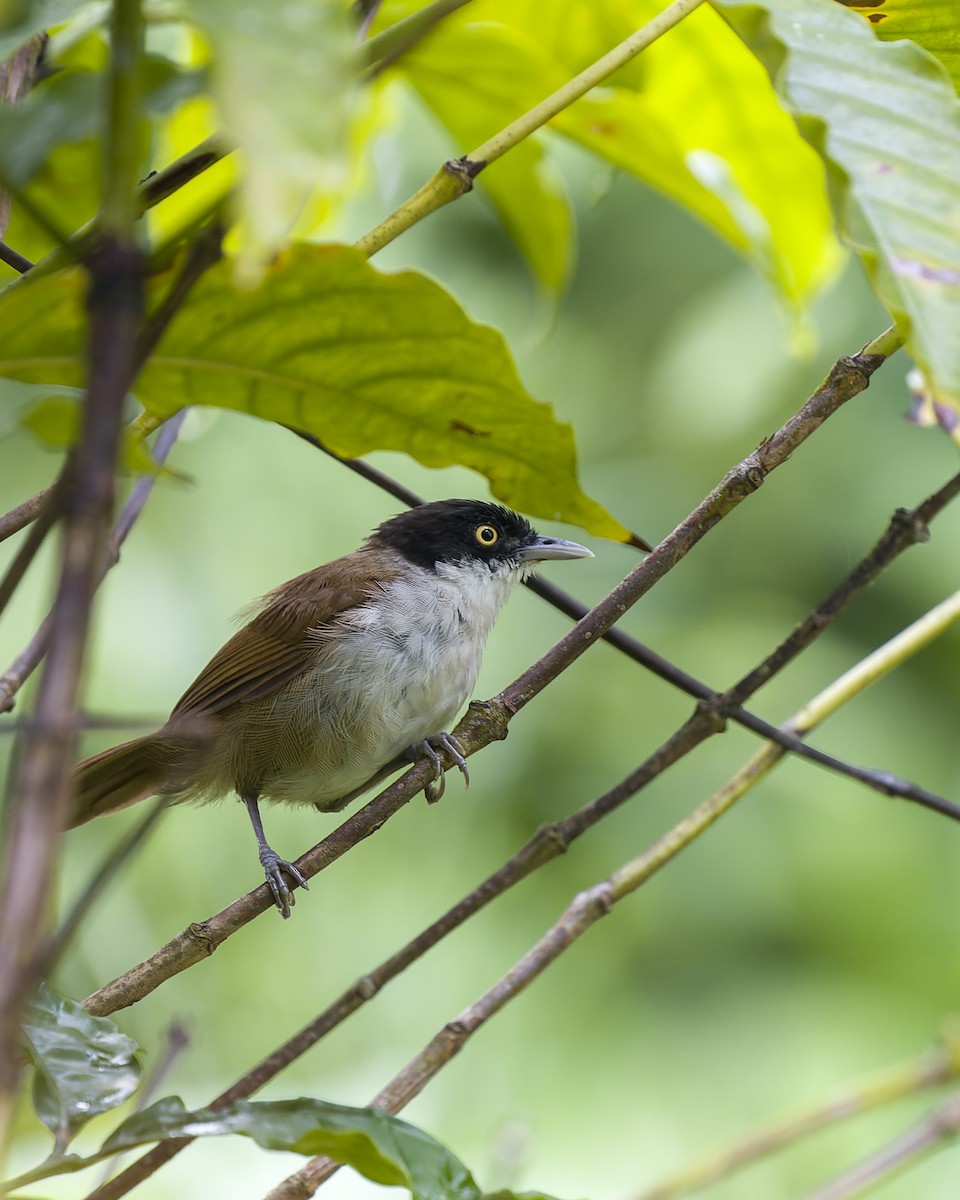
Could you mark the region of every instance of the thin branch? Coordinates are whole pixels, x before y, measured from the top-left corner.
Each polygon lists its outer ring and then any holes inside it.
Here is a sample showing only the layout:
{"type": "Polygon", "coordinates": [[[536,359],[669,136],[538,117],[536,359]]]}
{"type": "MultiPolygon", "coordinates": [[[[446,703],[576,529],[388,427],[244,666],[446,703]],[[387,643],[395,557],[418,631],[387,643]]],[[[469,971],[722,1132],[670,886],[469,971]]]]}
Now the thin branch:
{"type": "Polygon", "coordinates": [[[23,578],[46,537],[55,524],[58,514],[57,500],[48,495],[26,537],[17,552],[0,582],[0,613],[3,612],[23,578]]]}
{"type": "Polygon", "coordinates": [[[362,43],[359,49],[359,66],[367,68],[367,78],[373,77],[392,65],[417,44],[445,18],[466,5],[471,0],[433,0],[362,43]]]}
{"type": "MultiPolygon", "coordinates": [[[[0,260],[22,275],[31,270],[34,265],[30,260],[26,258],[11,247],[4,241],[0,240],[0,260]]],[[[0,203],[2,203],[2,196],[0,196],[0,203]]]]}
{"type": "Polygon", "coordinates": [[[702,4],[705,0],[673,0],[663,11],[544,100],[462,158],[444,164],[425,185],[355,244],[368,258],[428,215],[470,191],[475,177],[487,166],[539,129],[589,90],[609,77],[702,4]]]}
{"type": "Polygon", "coordinates": [[[636,1195],[632,1200],[674,1200],[722,1181],[738,1171],[820,1131],[954,1080],[960,1072],[960,1057],[954,1044],[938,1043],[918,1056],[889,1068],[862,1083],[844,1089],[825,1102],[774,1123],[725,1149],[707,1156],[636,1195]]]}
{"type": "Polygon", "coordinates": [[[806,1200],[851,1200],[917,1162],[921,1157],[956,1140],[960,1132],[960,1094],[955,1094],[943,1102],[926,1118],[834,1181],[808,1196],[806,1200]]]}
{"type": "MultiPolygon", "coordinates": [[[[811,399],[777,433],[738,465],[647,559],[558,644],[569,647],[570,662],[601,637],[628,607],[739,503],[758,489],[767,474],[781,464],[841,405],[868,386],[870,376],[884,360],[881,354],[841,359],[811,399]]],[[[208,919],[193,923],[144,961],[95,992],[84,1003],[93,1014],[104,1015],[139,1001],[169,978],[209,956],[227,938],[273,905],[268,888],[263,884],[208,919]]],[[[297,866],[308,879],[376,830],[421,789],[430,771],[429,763],[418,764],[341,824],[335,831],[297,860],[297,866]]],[[[554,675],[562,668],[556,647],[502,694],[484,705],[473,704],[457,731],[469,754],[504,735],[510,715],[548,683],[550,676],[539,667],[548,661],[554,675]]],[[[715,710],[703,710],[696,718],[700,741],[723,724],[715,710]]],[[[659,753],[666,755],[686,752],[689,733],[686,724],[659,753]]],[[[664,769],[649,759],[643,770],[664,769]]]]}
{"type": "MultiPolygon", "coordinates": [[[[603,633],[603,639],[662,679],[731,720],[800,757],[887,794],[889,774],[853,765],[808,745],[786,728],[773,725],[740,706],[732,705],[717,691],[682,670],[618,628],[614,626],[603,633]]],[[[404,485],[363,460],[343,458],[331,450],[312,434],[290,427],[296,435],[408,506],[415,507],[423,503],[423,499],[404,485]]],[[[574,620],[582,620],[590,611],[587,606],[546,579],[534,576],[524,581],[527,588],[574,620]]],[[[906,790],[897,793],[905,798],[931,802],[930,806],[940,808],[941,798],[908,784],[906,790]]]]}
{"type": "Polygon", "coordinates": [[[40,491],[0,517],[0,543],[27,526],[37,518],[45,503],[51,496],[56,485],[52,484],[40,491]]]}
{"type": "MultiPolygon", "coordinates": [[[[142,216],[149,210],[190,182],[223,158],[232,150],[217,137],[210,137],[161,170],[150,175],[138,185],[134,194],[138,216],[142,216]]],[[[52,273],[74,263],[85,255],[94,244],[101,230],[100,217],[95,217],[84,225],[31,268],[28,275],[11,281],[0,292],[4,293],[24,285],[27,278],[34,279],[52,273]]]]}
{"type": "MultiPolygon", "coordinates": [[[[557,824],[542,828],[518,854],[412,942],[359,981],[315,1019],[213,1101],[213,1107],[221,1107],[252,1094],[355,1011],[443,937],[515,883],[568,848],[574,840],[706,738],[723,728],[712,709],[704,706],[645,763],[609,792],[557,824]]],[[[665,835],[647,853],[611,877],[619,895],[636,889],[708,828],[763,774],[753,759],[738,775],[665,835]]],[[[870,683],[938,633],[957,615],[958,599],[954,597],[845,676],[843,686],[833,685],[826,691],[830,701],[803,711],[823,715],[870,683]]],[[[116,1200],[179,1152],[189,1141],[179,1139],[156,1147],[110,1183],[92,1194],[87,1200],[116,1200]]],[[[161,952],[162,962],[149,961],[87,1000],[88,1010],[101,1014],[115,1010],[118,998],[131,1003],[131,985],[141,994],[152,966],[166,971],[179,948],[172,942],[161,952]],[[119,983],[125,994],[110,989],[119,983]]],[[[853,573],[862,589],[870,579],[859,567],[853,573]]],[[[208,923],[202,934],[210,950],[214,948],[208,923]]],[[[198,952],[196,927],[192,927],[193,949],[198,952]]],[[[950,805],[954,817],[960,817],[960,810],[950,805]]],[[[297,863],[306,874],[305,857],[297,863]]]]}
{"type": "MultiPolygon", "coordinates": [[[[51,609],[30,641],[0,678],[0,713],[9,712],[14,706],[17,693],[43,659],[49,643],[54,614],[51,609]]],[[[133,487],[115,525],[97,582],[101,581],[106,573],[118,560],[121,547],[140,514],[155,485],[158,475],[151,474],[142,476],[133,487]]],[[[163,425],[153,451],[153,459],[158,468],[162,466],[174,444],[187,411],[182,410],[163,425]]],[[[86,723],[79,722],[77,728],[86,723]]]]}

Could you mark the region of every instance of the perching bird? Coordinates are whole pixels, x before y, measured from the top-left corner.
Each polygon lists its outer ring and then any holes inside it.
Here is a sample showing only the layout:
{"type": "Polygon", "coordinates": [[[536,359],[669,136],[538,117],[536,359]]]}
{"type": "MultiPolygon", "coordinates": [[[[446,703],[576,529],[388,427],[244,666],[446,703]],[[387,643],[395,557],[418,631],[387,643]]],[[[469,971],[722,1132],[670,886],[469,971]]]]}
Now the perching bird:
{"type": "Polygon", "coordinates": [[[161,730],[90,757],[75,768],[76,801],[71,826],[160,793],[175,802],[216,800],[234,789],[249,812],[266,878],[282,916],[289,917],[290,881],[307,887],[301,873],[267,844],[258,807],[260,798],[336,811],[398,767],[397,758],[428,755],[443,786],[439,748],[446,749],[466,777],[462,748],[447,732],[475,685],[486,640],[502,606],[517,585],[541,560],[592,557],[592,552],[575,542],[538,535],[524,518],[505,508],[475,500],[450,500],[422,505],[386,521],[354,552],[301,575],[266,594],[256,615],[227,641],[184,694],[161,730]]]}

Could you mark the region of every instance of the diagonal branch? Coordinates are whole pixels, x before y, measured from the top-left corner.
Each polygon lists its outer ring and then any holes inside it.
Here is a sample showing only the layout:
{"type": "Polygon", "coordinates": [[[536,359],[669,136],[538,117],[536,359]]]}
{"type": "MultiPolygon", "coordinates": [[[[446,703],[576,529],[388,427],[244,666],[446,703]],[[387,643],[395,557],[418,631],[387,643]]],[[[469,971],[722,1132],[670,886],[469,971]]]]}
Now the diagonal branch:
{"type": "MultiPolygon", "coordinates": [[[[668,546],[670,562],[676,561],[742,499],[753,493],[765,474],[776,467],[842,403],[863,388],[883,358],[869,356],[865,367],[856,358],[840,360],[823,386],[793,419],[735,469],[644,563],[640,564],[614,592],[614,603],[608,597],[573,629],[571,662],[632,603],[623,591],[628,583],[638,595],[647,589],[646,572],[664,573],[663,550],[668,546]],[[761,470],[753,461],[763,450],[767,450],[761,470]]],[[[87,998],[88,1010],[101,1016],[137,1002],[169,978],[209,956],[227,938],[273,905],[266,885],[262,885],[208,919],[190,925],[151,956],[87,998]]],[[[359,841],[371,835],[423,787],[430,769],[426,762],[413,768],[343,823],[297,861],[298,868],[310,879],[359,841]]],[[[555,648],[489,704],[472,706],[457,732],[469,754],[504,735],[512,712],[528,701],[561,670],[555,648]],[[540,671],[540,665],[550,659],[552,674],[540,671]]],[[[702,708],[663,748],[623,785],[626,790],[610,793],[603,803],[616,807],[689,748],[722,727],[723,697],[717,704],[702,708]]],[[[912,786],[883,775],[882,790],[901,795],[910,795],[912,786]]],[[[554,839],[556,827],[551,827],[544,839],[535,838],[537,862],[554,839]]],[[[925,792],[932,805],[950,807],[946,801],[925,792]]],[[[578,828],[577,836],[603,814],[597,813],[578,828]]],[[[571,643],[571,634],[560,645],[571,643]]]]}

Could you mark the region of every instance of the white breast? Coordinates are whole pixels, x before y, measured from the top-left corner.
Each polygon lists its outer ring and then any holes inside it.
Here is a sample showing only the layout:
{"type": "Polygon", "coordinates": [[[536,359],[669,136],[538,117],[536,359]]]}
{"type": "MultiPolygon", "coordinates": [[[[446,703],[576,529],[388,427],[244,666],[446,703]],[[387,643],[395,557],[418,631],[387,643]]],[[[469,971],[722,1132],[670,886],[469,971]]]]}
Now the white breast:
{"type": "Polygon", "coordinates": [[[440,564],[434,572],[412,567],[404,579],[386,584],[376,602],[357,610],[335,631],[320,629],[315,635],[324,646],[323,664],[305,677],[301,703],[292,723],[314,749],[291,776],[288,761],[283,781],[265,782],[263,796],[276,800],[325,806],[362,787],[376,770],[425,737],[449,729],[474,689],[486,640],[499,612],[518,582],[518,571],[493,573],[484,565],[453,566],[440,564]]]}

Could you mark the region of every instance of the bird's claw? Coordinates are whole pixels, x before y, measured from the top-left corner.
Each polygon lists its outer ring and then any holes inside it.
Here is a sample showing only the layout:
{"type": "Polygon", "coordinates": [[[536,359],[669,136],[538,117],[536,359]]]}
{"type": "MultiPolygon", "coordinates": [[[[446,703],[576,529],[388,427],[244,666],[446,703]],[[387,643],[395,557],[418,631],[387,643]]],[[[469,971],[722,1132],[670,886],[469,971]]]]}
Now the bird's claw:
{"type": "Polygon", "coordinates": [[[465,786],[469,786],[470,779],[464,748],[454,735],[444,732],[440,732],[412,745],[409,750],[414,761],[421,757],[429,758],[434,768],[434,779],[425,784],[423,790],[428,803],[435,803],[443,796],[445,789],[445,777],[442,760],[438,750],[446,751],[462,774],[465,781],[465,786]]]}
{"type": "Polygon", "coordinates": [[[309,890],[307,880],[295,865],[283,859],[272,849],[268,848],[260,853],[260,860],[276,906],[284,919],[289,918],[291,908],[295,903],[295,896],[284,878],[284,872],[288,875],[295,885],[299,885],[305,890],[309,890]]]}

